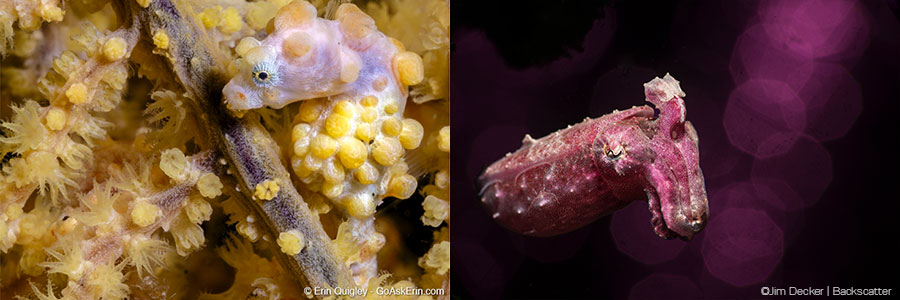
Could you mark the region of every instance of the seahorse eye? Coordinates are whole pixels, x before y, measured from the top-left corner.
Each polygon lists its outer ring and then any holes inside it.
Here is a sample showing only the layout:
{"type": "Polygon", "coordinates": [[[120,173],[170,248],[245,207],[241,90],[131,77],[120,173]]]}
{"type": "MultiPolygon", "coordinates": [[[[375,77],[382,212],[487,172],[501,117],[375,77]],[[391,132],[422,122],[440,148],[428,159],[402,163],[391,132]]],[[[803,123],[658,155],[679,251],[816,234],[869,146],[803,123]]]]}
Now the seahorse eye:
{"type": "Polygon", "coordinates": [[[258,71],[255,76],[259,81],[263,81],[264,82],[268,80],[269,76],[267,72],[263,71],[258,71]]]}

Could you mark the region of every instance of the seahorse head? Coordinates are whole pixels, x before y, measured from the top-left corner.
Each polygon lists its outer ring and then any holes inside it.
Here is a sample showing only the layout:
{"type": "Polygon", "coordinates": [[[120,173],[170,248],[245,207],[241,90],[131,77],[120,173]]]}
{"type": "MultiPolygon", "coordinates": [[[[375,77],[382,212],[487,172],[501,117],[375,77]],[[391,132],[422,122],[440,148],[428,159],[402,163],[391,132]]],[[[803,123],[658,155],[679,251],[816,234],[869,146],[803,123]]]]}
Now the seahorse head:
{"type": "Polygon", "coordinates": [[[296,101],[335,95],[345,92],[349,84],[358,78],[362,63],[358,53],[350,48],[338,21],[327,20],[317,17],[315,7],[305,1],[295,1],[279,10],[272,22],[272,31],[262,42],[250,37],[242,40],[235,49],[240,58],[235,62],[239,71],[226,86],[223,91],[226,102],[231,109],[236,110],[254,109],[264,106],[279,108],[296,101]]]}

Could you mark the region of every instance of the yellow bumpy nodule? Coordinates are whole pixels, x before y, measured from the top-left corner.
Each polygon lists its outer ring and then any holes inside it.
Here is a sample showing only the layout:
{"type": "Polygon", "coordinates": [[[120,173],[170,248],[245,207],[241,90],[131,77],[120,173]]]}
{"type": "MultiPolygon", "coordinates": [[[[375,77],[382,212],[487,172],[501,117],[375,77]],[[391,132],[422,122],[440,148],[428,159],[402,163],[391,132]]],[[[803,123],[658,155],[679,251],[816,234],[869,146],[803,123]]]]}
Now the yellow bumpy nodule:
{"type": "Polygon", "coordinates": [[[294,171],[309,188],[320,193],[342,207],[353,217],[364,218],[373,215],[378,202],[385,197],[409,198],[415,190],[417,182],[414,176],[407,173],[408,168],[402,158],[407,151],[418,148],[423,137],[423,127],[417,120],[402,117],[398,99],[380,99],[373,94],[352,99],[348,98],[307,100],[300,106],[291,135],[293,145],[292,166],[294,171]]]}

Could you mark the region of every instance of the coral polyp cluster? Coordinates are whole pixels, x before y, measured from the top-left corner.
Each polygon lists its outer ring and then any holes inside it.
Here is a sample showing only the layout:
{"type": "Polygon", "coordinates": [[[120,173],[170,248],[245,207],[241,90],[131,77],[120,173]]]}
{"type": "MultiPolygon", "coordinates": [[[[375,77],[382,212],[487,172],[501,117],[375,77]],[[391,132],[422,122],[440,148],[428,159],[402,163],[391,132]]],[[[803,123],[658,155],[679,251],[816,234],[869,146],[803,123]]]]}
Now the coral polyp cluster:
{"type": "Polygon", "coordinates": [[[192,1],[164,0],[74,1],[17,0],[0,4],[0,269],[2,295],[44,299],[279,298],[324,297],[328,294],[304,294],[304,287],[359,289],[378,300],[377,287],[438,288],[449,294],[449,3],[439,0],[370,2],[360,7],[343,1],[192,1]]]}

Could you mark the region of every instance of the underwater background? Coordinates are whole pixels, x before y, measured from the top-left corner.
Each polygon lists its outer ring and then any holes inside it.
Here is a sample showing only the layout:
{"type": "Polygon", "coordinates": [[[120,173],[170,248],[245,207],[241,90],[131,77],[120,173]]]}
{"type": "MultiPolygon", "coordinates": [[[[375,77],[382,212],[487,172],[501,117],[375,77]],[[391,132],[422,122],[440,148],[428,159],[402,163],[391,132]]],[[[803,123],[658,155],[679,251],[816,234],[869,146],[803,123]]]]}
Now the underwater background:
{"type": "Polygon", "coordinates": [[[900,7],[893,1],[625,1],[492,4],[457,1],[452,3],[451,49],[451,92],[457,100],[451,108],[456,151],[451,155],[455,220],[451,275],[453,294],[466,298],[699,298],[760,297],[763,287],[796,288],[889,288],[897,283],[890,278],[890,257],[898,251],[894,221],[897,197],[891,177],[896,167],[898,101],[900,94],[900,7]],[[481,207],[475,181],[486,165],[519,148],[525,133],[537,138],[588,118],[644,104],[642,84],[668,72],[678,79],[686,95],[687,119],[693,123],[699,136],[700,159],[709,198],[710,218],[705,230],[689,241],[659,239],[652,231],[647,203],[639,201],[582,229],[552,238],[525,237],[504,229],[481,207]]]}

